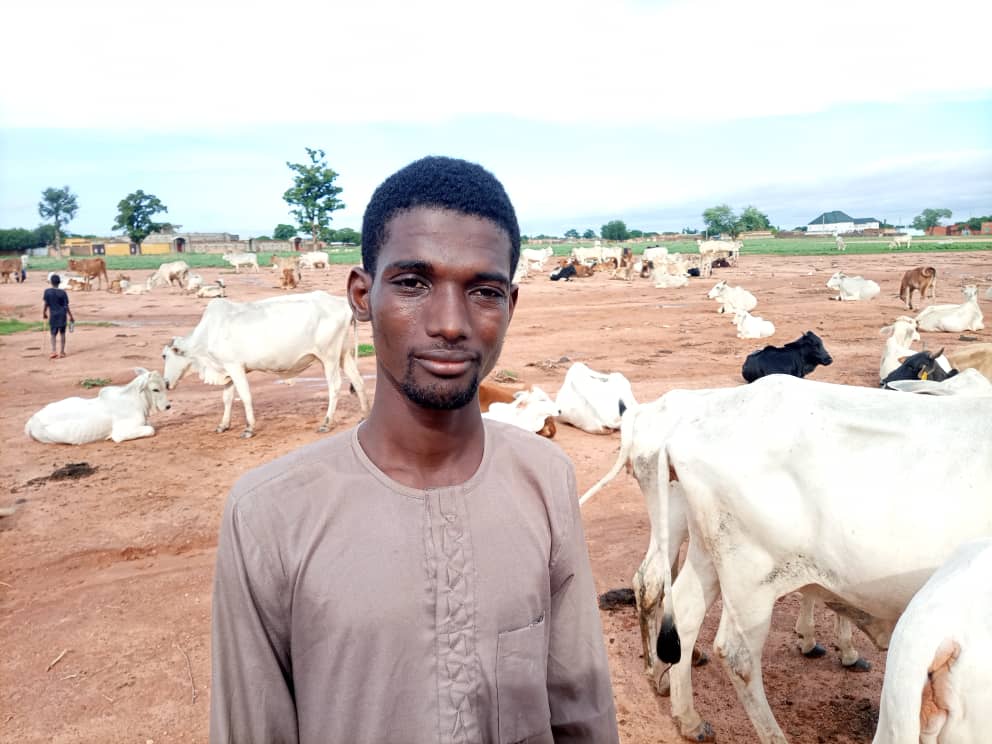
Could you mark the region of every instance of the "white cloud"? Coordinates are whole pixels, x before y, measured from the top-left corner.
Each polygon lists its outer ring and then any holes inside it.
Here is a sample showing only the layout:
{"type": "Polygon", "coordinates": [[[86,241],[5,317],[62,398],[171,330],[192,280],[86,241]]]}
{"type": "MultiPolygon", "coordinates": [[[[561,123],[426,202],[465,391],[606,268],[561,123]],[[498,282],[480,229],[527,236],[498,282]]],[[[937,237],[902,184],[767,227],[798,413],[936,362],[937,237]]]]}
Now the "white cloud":
{"type": "Polygon", "coordinates": [[[435,121],[463,115],[503,113],[547,121],[595,121],[616,125],[680,119],[737,118],[814,111],[842,103],[906,101],[919,97],[963,97],[992,91],[992,70],[982,43],[958,43],[933,31],[950,21],[970,29],[992,26],[992,3],[976,0],[949,0],[938,7],[915,0],[796,2],[789,0],[628,3],[508,0],[498,5],[445,1],[432,3],[232,2],[179,0],[164,5],[121,0],[57,0],[6,8],[7,41],[0,49],[0,127],[72,127],[171,130],[276,123],[364,121],[435,121]]]}

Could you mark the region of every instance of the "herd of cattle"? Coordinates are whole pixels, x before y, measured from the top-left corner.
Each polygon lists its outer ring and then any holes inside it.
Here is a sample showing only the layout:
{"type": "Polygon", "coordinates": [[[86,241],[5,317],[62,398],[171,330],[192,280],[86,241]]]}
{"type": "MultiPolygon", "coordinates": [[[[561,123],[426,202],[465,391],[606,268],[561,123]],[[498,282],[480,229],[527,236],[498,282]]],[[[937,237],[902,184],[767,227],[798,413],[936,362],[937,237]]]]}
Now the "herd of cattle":
{"type": "MultiPolygon", "coordinates": [[[[597,435],[620,430],[620,453],[612,469],[579,500],[583,503],[627,467],[645,496],[651,525],[649,548],[633,579],[648,675],[661,692],[670,689],[672,714],[686,739],[711,742],[714,731],[693,707],[690,655],[707,609],[721,596],[723,608],[714,648],[762,742],[786,743],[765,696],[760,670],[774,602],[794,590],[803,593],[797,629],[804,654],[822,653],[813,629],[813,603],[820,600],[837,614],[842,664],[865,667],[850,635],[854,624],[882,649],[889,648],[876,744],[981,742],[991,727],[992,581],[992,344],[974,344],[945,354],[913,350],[921,332],[957,332],[983,329],[977,287],[966,286],[964,304],[930,306],[885,326],[878,389],[800,379],[834,359],[812,331],[781,347],[767,346],[746,356],[740,373],[748,385],[708,390],[672,390],[653,402],[639,404],[626,377],[573,362],[554,398],[539,388],[517,390],[485,381],[478,396],[483,415],[553,438],[558,421],[597,435]],[[685,540],[689,545],[681,568],[676,561],[685,540]]],[[[330,428],[344,373],[365,415],[368,403],[357,361],[355,322],[346,300],[315,290],[240,303],[221,298],[210,301],[194,330],[164,346],[162,373],[140,369],[129,385],[104,387],[95,399],[69,398],[48,405],[29,418],[24,433],[41,442],[77,444],[151,436],[150,413],[170,407],[166,394],[191,370],[206,384],[221,386],[224,410],[217,432],[229,429],[235,393],[245,405],[245,437],[253,436],[256,424],[247,373],[258,370],[293,378],[319,359],[328,385],[328,405],[319,431],[330,428]]],[[[658,287],[688,275],[685,257],[662,250],[635,259],[628,253],[606,255],[573,257],[559,270],[594,264],[628,280],[647,269],[658,287]]],[[[709,292],[719,311],[734,318],[741,339],[773,335],[774,325],[750,313],[759,302],[751,292],[719,281],[709,292]]],[[[877,283],[837,272],[826,284],[844,301],[871,299],[880,292],[877,283]]],[[[912,310],[912,291],[934,299],[936,271],[922,266],[907,272],[899,294],[912,310]]],[[[197,287],[184,261],[164,263],[144,286],[197,287]]],[[[303,260],[273,261],[284,286],[295,286],[301,267],[315,267],[313,254],[303,260]]],[[[524,251],[522,274],[538,271],[550,255],[524,251]]],[[[225,255],[235,268],[259,269],[254,254],[249,260],[225,255]]],[[[77,262],[73,270],[99,278],[99,265],[77,262]]],[[[738,261],[738,250],[712,259],[738,261]]]]}

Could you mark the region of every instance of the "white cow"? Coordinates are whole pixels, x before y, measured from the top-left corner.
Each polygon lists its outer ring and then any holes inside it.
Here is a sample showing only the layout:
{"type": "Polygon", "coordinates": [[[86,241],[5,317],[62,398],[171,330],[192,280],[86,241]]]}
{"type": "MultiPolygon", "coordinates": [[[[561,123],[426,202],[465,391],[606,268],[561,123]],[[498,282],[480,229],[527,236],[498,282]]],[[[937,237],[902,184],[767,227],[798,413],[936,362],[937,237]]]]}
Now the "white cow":
{"type": "Polygon", "coordinates": [[[846,247],[845,242],[842,237],[838,234],[839,235],[835,235],[835,239],[836,249],[839,251],[846,251],[846,247]]]}
{"type": "Polygon", "coordinates": [[[663,246],[655,246],[645,248],[642,255],[642,260],[647,261],[649,260],[657,263],[666,260],[669,254],[667,247],[663,246]]]}
{"type": "Polygon", "coordinates": [[[731,287],[727,285],[726,281],[721,280],[708,292],[707,297],[718,301],[719,305],[717,312],[734,314],[737,310],[751,311],[757,306],[757,298],[751,293],[739,286],[731,287]]]}
{"type": "MultiPolygon", "coordinates": [[[[622,417],[620,453],[612,469],[579,499],[580,507],[626,468],[634,475],[646,500],[652,525],[657,522],[659,478],[669,475],[659,471],[658,458],[670,432],[671,402],[663,398],[629,408],[622,417]]],[[[659,628],[651,622],[659,617],[663,576],[658,570],[661,565],[656,530],[652,529],[648,551],[633,580],[641,625],[645,671],[662,694],[668,692],[668,678],[664,675],[665,667],[659,664],[654,645],[659,628]]],[[[670,482],[668,492],[668,561],[675,576],[677,572],[677,561],[682,543],[689,538],[685,499],[680,482],[670,482]]],[[[826,652],[814,639],[814,598],[803,596],[795,630],[800,635],[800,651],[815,659],[826,652]]],[[[869,668],[853,644],[852,624],[843,617],[837,616],[837,632],[843,666],[861,670],[869,668]]],[[[710,394],[711,390],[681,391],[686,401],[694,400],[701,401],[710,394]]],[[[691,413],[692,404],[686,404],[685,413],[691,413]]]]}
{"type": "Polygon", "coordinates": [[[982,310],[979,305],[976,285],[967,285],[962,290],[965,297],[965,302],[959,305],[942,304],[929,306],[919,313],[916,318],[919,330],[926,331],[937,331],[958,333],[964,331],[976,331],[984,329],[982,310]]]}
{"type": "Polygon", "coordinates": [[[25,426],[24,433],[42,443],[82,444],[110,439],[116,442],[151,436],[156,432],[147,420],[152,410],[164,411],[171,407],[166,394],[166,384],[161,374],[141,368],[135,368],[136,378],[125,386],[104,386],[95,398],[70,397],[47,405],[30,417],[25,426]]]}
{"type": "Polygon", "coordinates": [[[972,744],[987,741],[992,730],[992,669],[989,665],[992,654],[992,538],[970,542],[957,549],[916,594],[900,618],[892,635],[881,696],[878,727],[872,744],[972,744]]]}
{"type": "Polygon", "coordinates": [[[876,282],[859,276],[849,276],[838,270],[826,283],[827,287],[838,291],[838,296],[834,299],[843,301],[870,300],[879,294],[880,288],[876,282]]]}
{"type": "Polygon", "coordinates": [[[483,418],[487,418],[511,424],[535,433],[539,432],[545,427],[547,418],[557,416],[561,413],[558,405],[539,386],[532,386],[531,390],[515,392],[513,401],[509,403],[495,402],[490,403],[488,410],[482,414],[483,418]]]}
{"type": "Polygon", "coordinates": [[[620,373],[598,373],[579,361],[570,366],[555,400],[560,409],[559,420],[593,434],[609,433],[619,427],[623,410],[636,404],[629,381],[620,373]]]}
{"type": "Polygon", "coordinates": [[[146,288],[150,290],[162,286],[167,286],[171,289],[174,284],[178,285],[181,290],[186,289],[189,275],[189,266],[184,260],[162,263],[158,268],[146,281],[146,288]]]}
{"type": "Polygon", "coordinates": [[[895,235],[888,245],[889,248],[910,247],[912,238],[912,235],[895,235]]]}
{"type": "Polygon", "coordinates": [[[299,257],[299,268],[302,269],[328,268],[330,264],[329,257],[327,253],[323,251],[313,251],[311,252],[301,253],[299,257]]]}
{"type": "Polygon", "coordinates": [[[226,296],[226,286],[222,278],[218,278],[214,284],[202,285],[196,290],[196,298],[222,298],[226,296]]]}
{"type": "Polygon", "coordinates": [[[222,432],[230,429],[231,411],[236,391],[245,407],[246,427],[242,437],[250,437],[254,434],[255,420],[247,373],[256,370],[274,373],[284,377],[295,377],[317,360],[323,365],[329,396],[326,414],[318,431],[328,431],[336,407],[342,369],[358,396],[363,416],[368,410],[363,381],[356,363],[357,349],[347,344],[349,327],[355,324],[351,310],[345,298],[331,296],[322,290],[309,293],[279,296],[248,303],[238,303],[224,299],[214,299],[208,304],[198,325],[188,336],[176,338],[162,350],[165,363],[164,378],[169,388],[173,388],[190,367],[209,385],[223,385],[224,414],[216,431],[222,432]]]}
{"type": "Polygon", "coordinates": [[[572,248],[571,257],[576,259],[580,263],[599,263],[603,257],[603,248],[600,244],[592,247],[587,247],[577,246],[572,248]]]}
{"type": "Polygon", "coordinates": [[[745,310],[737,309],[734,313],[734,322],[737,328],[737,337],[743,339],[753,339],[766,338],[772,336],[775,332],[775,325],[770,321],[765,320],[758,316],[753,316],[745,310]]]}
{"type": "Polygon", "coordinates": [[[222,259],[226,261],[236,268],[236,273],[240,273],[241,266],[247,266],[252,268],[254,272],[258,272],[259,268],[256,254],[250,253],[227,253],[222,255],[222,259]]]}
{"type": "Polygon", "coordinates": [[[664,265],[654,269],[651,276],[655,288],[680,288],[688,285],[689,280],[686,275],[674,273],[669,273],[664,265]]]}
{"type": "Polygon", "coordinates": [[[198,274],[189,274],[187,279],[186,288],[186,293],[191,295],[195,293],[204,286],[204,281],[202,276],[198,274]]]}
{"type": "Polygon", "coordinates": [[[743,242],[739,240],[726,241],[722,240],[705,240],[697,239],[696,241],[700,256],[700,267],[702,275],[712,276],[712,262],[718,258],[726,257],[733,265],[737,265],[743,242]]]}
{"type": "MultiPolygon", "coordinates": [[[[657,493],[649,498],[652,536],[660,566],[647,573],[649,577],[664,576],[665,600],[657,651],[662,663],[679,662],[678,641],[687,650],[695,644],[705,612],[720,594],[723,609],[714,647],[763,744],[786,744],[762,689],[761,657],[776,599],[799,589],[853,620],[880,648],[885,648],[896,621],[914,594],[960,543],[992,534],[992,502],[985,487],[992,472],[992,438],[988,437],[992,398],[909,396],[873,388],[823,383],[772,374],[747,386],[707,391],[674,391],[662,396],[657,435],[663,443],[657,463],[657,493]],[[690,538],[686,561],[673,586],[668,562],[669,481],[677,481],[686,501],[690,538]],[[932,442],[954,442],[936,457],[932,442]],[[934,493],[942,494],[935,510],[934,493]]],[[[671,668],[671,709],[684,737],[701,741],[713,732],[694,709],[689,664],[682,661],[671,668]]]]}
{"type": "Polygon", "coordinates": [[[892,372],[900,366],[904,358],[917,352],[910,347],[912,343],[920,340],[915,319],[907,316],[900,316],[891,325],[880,328],[880,334],[888,336],[880,363],[879,381],[883,380],[892,372]]]}
{"type": "Polygon", "coordinates": [[[539,271],[543,270],[543,263],[554,254],[553,250],[550,246],[541,249],[531,248],[524,248],[521,250],[520,261],[525,262],[530,262],[531,267],[535,263],[539,265],[535,270],[539,271]]]}

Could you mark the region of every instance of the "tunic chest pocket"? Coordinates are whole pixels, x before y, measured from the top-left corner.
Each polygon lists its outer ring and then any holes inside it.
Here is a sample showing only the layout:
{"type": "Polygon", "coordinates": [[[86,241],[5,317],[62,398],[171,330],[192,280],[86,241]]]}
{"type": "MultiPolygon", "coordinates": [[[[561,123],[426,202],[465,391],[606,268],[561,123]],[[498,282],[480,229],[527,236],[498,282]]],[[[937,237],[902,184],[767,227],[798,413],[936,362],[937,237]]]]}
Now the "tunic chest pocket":
{"type": "Polygon", "coordinates": [[[500,744],[515,744],[550,731],[550,713],[546,682],[547,666],[547,650],[545,640],[545,618],[543,614],[528,626],[498,634],[496,682],[500,744]]]}

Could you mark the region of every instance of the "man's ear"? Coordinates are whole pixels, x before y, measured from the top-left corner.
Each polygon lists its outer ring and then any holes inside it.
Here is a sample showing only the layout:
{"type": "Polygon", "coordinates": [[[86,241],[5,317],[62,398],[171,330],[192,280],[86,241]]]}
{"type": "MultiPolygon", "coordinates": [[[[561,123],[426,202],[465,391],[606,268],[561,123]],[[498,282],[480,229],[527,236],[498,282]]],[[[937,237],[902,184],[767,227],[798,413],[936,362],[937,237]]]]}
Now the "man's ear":
{"type": "Polygon", "coordinates": [[[370,297],[372,286],[372,276],[362,268],[356,266],[351,269],[347,282],[347,297],[355,318],[361,322],[369,322],[371,318],[370,297]]]}

